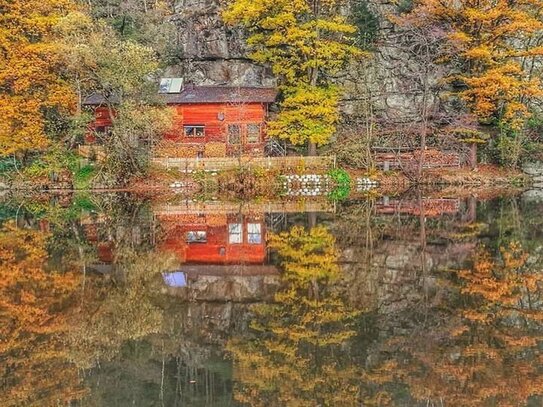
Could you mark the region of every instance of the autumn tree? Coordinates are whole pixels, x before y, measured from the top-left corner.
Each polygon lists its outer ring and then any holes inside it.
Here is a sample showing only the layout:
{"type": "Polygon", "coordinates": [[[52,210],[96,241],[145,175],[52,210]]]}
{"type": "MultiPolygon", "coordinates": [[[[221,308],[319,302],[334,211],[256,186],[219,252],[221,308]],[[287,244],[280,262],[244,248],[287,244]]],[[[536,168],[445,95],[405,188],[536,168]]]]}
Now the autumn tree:
{"type": "MultiPolygon", "coordinates": [[[[421,26],[431,24],[445,29],[448,50],[440,61],[448,63],[452,72],[449,77],[459,96],[482,123],[498,124],[502,130],[502,135],[521,135],[527,120],[530,116],[530,107],[534,100],[543,94],[543,90],[538,74],[537,66],[543,55],[543,49],[540,45],[543,23],[541,16],[542,7],[539,1],[525,0],[510,2],[499,0],[471,1],[473,0],[451,1],[420,0],[406,17],[421,26]]],[[[516,137],[510,149],[508,159],[514,164],[518,161],[520,137],[516,137]]]]}
{"type": "Polygon", "coordinates": [[[323,227],[317,226],[309,231],[295,225],[290,231],[271,236],[270,245],[277,251],[283,271],[282,278],[285,287],[275,295],[275,303],[257,306],[251,326],[260,338],[254,339],[232,338],[227,347],[233,356],[238,382],[235,391],[235,397],[238,401],[256,406],[280,405],[297,406],[312,406],[317,401],[322,406],[345,405],[358,405],[360,369],[348,360],[347,354],[342,350],[356,334],[354,324],[361,311],[352,308],[332,285],[340,276],[333,236],[323,227]]]}
{"type": "Polygon", "coordinates": [[[49,116],[57,111],[60,115],[72,112],[75,105],[74,95],[67,80],[66,67],[59,35],[56,29],[59,22],[67,13],[73,10],[74,6],[72,0],[1,0],[0,5],[0,52],[3,56],[0,60],[0,114],[2,118],[0,122],[0,157],[32,151],[44,150],[48,144],[47,126],[49,116]]]}
{"type": "Polygon", "coordinates": [[[313,295],[318,298],[318,285],[320,281],[325,281],[337,279],[340,273],[339,267],[337,263],[337,258],[338,254],[335,245],[335,238],[324,226],[318,226],[310,229],[309,231],[300,226],[295,226],[288,231],[277,234],[271,235],[269,239],[269,247],[277,251],[282,260],[282,266],[287,280],[299,281],[303,284],[311,283],[312,287],[314,288],[313,295]]]}
{"type": "Polygon", "coordinates": [[[500,247],[499,252],[494,254],[485,247],[479,247],[474,254],[472,267],[454,273],[459,280],[448,283],[442,279],[440,286],[447,286],[449,293],[430,309],[429,317],[441,322],[420,326],[416,334],[396,335],[383,342],[382,350],[387,357],[383,363],[395,374],[391,381],[405,385],[415,401],[433,405],[446,404],[468,406],[493,405],[525,405],[532,397],[541,396],[543,378],[539,364],[541,353],[539,347],[542,315],[541,291],[543,280],[538,269],[540,265],[528,265],[528,254],[520,244],[514,242],[500,247]]]}
{"type": "Polygon", "coordinates": [[[149,150],[154,140],[172,127],[174,116],[173,110],[161,104],[157,92],[157,86],[159,74],[159,62],[155,50],[131,40],[123,40],[112,28],[81,13],[72,13],[61,23],[66,43],[72,45],[68,57],[73,74],[72,78],[80,96],[80,103],[85,96],[95,93],[103,97],[112,119],[112,132],[103,140],[108,154],[104,167],[104,181],[119,183],[126,182],[130,176],[140,175],[145,171],[149,150]]]}
{"type": "Polygon", "coordinates": [[[2,386],[0,386],[0,397],[4,406],[41,406],[63,404],[81,397],[84,391],[80,384],[77,369],[69,362],[67,349],[63,339],[68,329],[74,295],[78,287],[79,277],[72,271],[62,273],[46,268],[47,252],[44,248],[49,235],[38,231],[17,229],[13,223],[9,223],[0,229],[0,335],[2,339],[0,350],[2,386]]]}
{"type": "Polygon", "coordinates": [[[284,92],[284,102],[276,120],[270,123],[270,136],[287,139],[298,145],[308,143],[310,155],[316,155],[316,146],[328,143],[335,130],[335,126],[339,118],[338,106],[339,88],[331,83],[331,76],[337,73],[349,63],[353,57],[361,55],[360,50],[353,46],[352,35],[356,32],[356,28],[348,23],[340,14],[341,0],[321,1],[295,0],[261,0],[257,1],[235,0],[224,10],[223,17],[228,24],[236,24],[246,28],[249,33],[248,44],[251,50],[250,56],[255,62],[269,64],[278,78],[284,92]]]}

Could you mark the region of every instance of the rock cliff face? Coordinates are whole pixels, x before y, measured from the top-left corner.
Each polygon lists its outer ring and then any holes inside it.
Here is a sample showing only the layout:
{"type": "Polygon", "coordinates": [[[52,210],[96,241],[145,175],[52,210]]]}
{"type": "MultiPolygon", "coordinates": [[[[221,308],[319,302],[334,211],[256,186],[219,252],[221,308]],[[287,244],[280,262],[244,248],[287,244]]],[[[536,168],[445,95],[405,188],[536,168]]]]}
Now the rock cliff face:
{"type": "Polygon", "coordinates": [[[187,81],[202,85],[262,86],[273,86],[275,81],[269,69],[253,63],[247,56],[248,52],[245,43],[245,38],[242,31],[226,26],[222,21],[220,13],[226,2],[222,0],[177,0],[174,5],[175,15],[172,22],[177,26],[178,38],[182,53],[182,60],[179,65],[170,68],[172,74],[183,76],[187,81]]]}
{"type": "MultiPolygon", "coordinates": [[[[397,13],[397,5],[387,0],[368,0],[367,9],[380,22],[375,41],[376,46],[370,57],[363,63],[353,64],[348,71],[339,76],[337,80],[345,83],[346,89],[343,111],[347,114],[363,114],[367,101],[371,100],[375,113],[380,117],[395,121],[409,121],[416,118],[419,114],[422,97],[422,75],[428,75],[431,86],[435,84],[440,74],[439,68],[427,63],[410,45],[415,40],[390,22],[388,16],[397,13]]],[[[179,65],[171,67],[169,74],[183,76],[188,81],[202,85],[273,86],[276,82],[269,68],[253,63],[249,58],[243,31],[227,26],[222,22],[220,13],[226,4],[226,0],[176,0],[174,6],[175,14],[172,21],[177,26],[178,40],[182,56],[179,65]]],[[[349,17],[353,15],[353,11],[363,0],[349,0],[349,5],[343,11],[349,17]]]]}

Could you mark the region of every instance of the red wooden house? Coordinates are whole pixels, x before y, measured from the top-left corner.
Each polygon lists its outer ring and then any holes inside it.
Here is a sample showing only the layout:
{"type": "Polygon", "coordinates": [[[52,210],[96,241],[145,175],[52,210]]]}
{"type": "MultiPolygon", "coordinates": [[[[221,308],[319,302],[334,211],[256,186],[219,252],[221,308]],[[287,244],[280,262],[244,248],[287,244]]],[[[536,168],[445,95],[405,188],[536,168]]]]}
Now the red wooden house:
{"type": "MultiPolygon", "coordinates": [[[[164,141],[157,150],[159,156],[181,157],[186,158],[246,155],[263,155],[266,141],[266,130],[265,126],[269,111],[269,106],[276,100],[277,92],[274,88],[250,87],[201,86],[188,85],[182,88],[182,82],[179,78],[162,79],[160,93],[165,103],[176,110],[176,122],[173,129],[164,135],[164,141]]],[[[96,133],[107,134],[111,125],[111,116],[104,97],[94,94],[85,100],[84,104],[93,110],[95,117],[85,141],[92,143],[96,140],[96,133]]]]}
{"type": "Polygon", "coordinates": [[[231,265],[240,264],[263,265],[266,261],[267,255],[265,233],[265,223],[263,215],[252,215],[224,214],[218,215],[202,214],[201,216],[195,215],[185,215],[181,218],[175,215],[160,215],[159,219],[162,226],[165,230],[165,237],[159,246],[163,250],[175,253],[179,260],[188,264],[231,265]]]}

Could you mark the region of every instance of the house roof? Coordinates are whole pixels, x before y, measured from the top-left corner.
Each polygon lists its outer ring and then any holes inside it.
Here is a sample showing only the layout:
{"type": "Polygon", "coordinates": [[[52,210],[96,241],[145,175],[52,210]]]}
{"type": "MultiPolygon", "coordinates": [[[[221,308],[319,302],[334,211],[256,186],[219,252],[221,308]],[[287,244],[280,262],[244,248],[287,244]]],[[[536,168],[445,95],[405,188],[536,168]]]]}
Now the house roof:
{"type": "MultiPolygon", "coordinates": [[[[215,86],[196,86],[188,85],[179,93],[172,93],[160,94],[164,99],[167,104],[215,103],[272,103],[276,100],[277,92],[276,88],[253,87],[237,87],[215,86]]],[[[108,102],[114,104],[118,103],[118,98],[114,96],[106,98],[99,93],[95,93],[84,99],[83,105],[92,105],[96,106],[105,104],[108,102]]]]}
{"type": "Polygon", "coordinates": [[[179,93],[164,94],[168,104],[208,103],[273,103],[277,96],[277,90],[273,88],[251,87],[233,87],[211,86],[196,86],[192,87],[189,85],[179,93]]]}

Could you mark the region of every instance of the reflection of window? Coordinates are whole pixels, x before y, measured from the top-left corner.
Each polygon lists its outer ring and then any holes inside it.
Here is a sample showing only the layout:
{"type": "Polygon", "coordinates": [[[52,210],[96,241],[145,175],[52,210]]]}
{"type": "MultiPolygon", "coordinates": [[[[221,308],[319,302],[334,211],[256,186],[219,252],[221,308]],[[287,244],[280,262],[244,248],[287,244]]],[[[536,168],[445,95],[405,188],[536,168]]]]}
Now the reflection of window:
{"type": "Polygon", "coordinates": [[[248,243],[251,244],[260,244],[262,239],[261,228],[261,224],[259,223],[248,223],[247,225],[248,243]]]}
{"type": "Polygon", "coordinates": [[[95,132],[96,133],[100,135],[109,135],[111,132],[111,128],[108,126],[96,126],[94,130],[95,132]]]}
{"type": "Polygon", "coordinates": [[[184,125],[183,127],[185,136],[190,137],[204,137],[205,133],[205,126],[201,125],[184,125]]]}
{"type": "Polygon", "coordinates": [[[241,126],[237,124],[232,124],[228,125],[228,143],[231,144],[240,144],[241,140],[241,126]]]}
{"type": "Polygon", "coordinates": [[[247,127],[247,143],[251,144],[254,143],[258,143],[260,140],[260,125],[258,124],[248,124],[247,127]]]}
{"type": "Polygon", "coordinates": [[[186,234],[186,238],[187,242],[191,243],[206,242],[207,240],[207,236],[206,231],[188,231],[186,234]]]}
{"type": "Polygon", "coordinates": [[[228,225],[229,233],[229,243],[231,244],[242,243],[242,224],[238,223],[234,224],[230,224],[228,225]]]}

